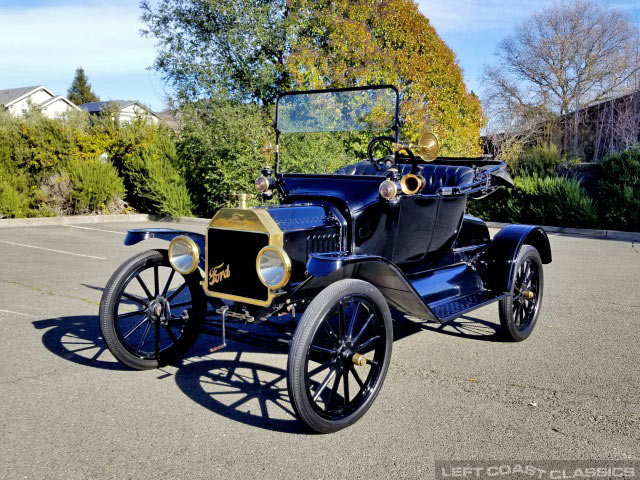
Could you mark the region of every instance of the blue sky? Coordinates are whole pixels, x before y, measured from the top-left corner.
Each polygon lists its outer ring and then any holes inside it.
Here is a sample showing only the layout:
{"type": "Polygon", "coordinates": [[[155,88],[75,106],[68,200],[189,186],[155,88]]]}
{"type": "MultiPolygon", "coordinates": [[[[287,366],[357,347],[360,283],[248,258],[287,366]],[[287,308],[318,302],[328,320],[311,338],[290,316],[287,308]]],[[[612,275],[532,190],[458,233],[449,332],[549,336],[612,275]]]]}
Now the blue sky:
{"type": "MultiPolygon", "coordinates": [[[[155,57],[153,40],[142,38],[138,33],[143,26],[139,20],[140,13],[137,0],[85,0],[0,0],[0,89],[44,84],[58,94],[66,94],[77,66],[82,66],[87,74],[94,90],[103,99],[134,99],[144,102],[156,110],[163,109],[166,90],[156,73],[146,70],[155,57]]],[[[418,0],[419,8],[431,21],[440,35],[455,53],[463,70],[469,89],[480,91],[479,78],[483,64],[492,61],[493,53],[499,41],[536,9],[552,4],[554,0],[418,0]]],[[[636,22],[640,22],[640,0],[598,0],[604,7],[624,9],[636,22]]]]}

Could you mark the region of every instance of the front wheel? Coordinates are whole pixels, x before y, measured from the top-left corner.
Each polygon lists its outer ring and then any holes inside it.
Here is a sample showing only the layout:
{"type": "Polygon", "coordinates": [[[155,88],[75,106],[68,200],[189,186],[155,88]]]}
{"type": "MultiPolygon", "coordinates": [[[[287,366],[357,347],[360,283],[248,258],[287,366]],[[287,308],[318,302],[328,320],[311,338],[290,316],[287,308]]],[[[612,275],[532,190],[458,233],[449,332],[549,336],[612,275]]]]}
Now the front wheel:
{"type": "Polygon", "coordinates": [[[299,418],[312,429],[321,433],[335,432],[354,423],[365,414],[379,393],[387,372],[392,350],[393,336],[391,315],[385,298],[373,285],[357,279],[345,279],[337,282],[327,287],[310,303],[300,321],[291,344],[288,359],[288,389],[292,404],[299,418]]]}
{"type": "Polygon", "coordinates": [[[105,287],[100,306],[100,325],[103,338],[112,354],[121,362],[135,369],[149,369],[164,365],[178,359],[195,341],[206,312],[206,300],[199,282],[201,278],[198,271],[184,276],[176,272],[169,264],[166,250],[149,250],[131,258],[118,268],[105,287]]]}
{"type": "Polygon", "coordinates": [[[542,262],[538,250],[531,245],[523,245],[516,260],[512,289],[509,296],[500,301],[499,308],[500,321],[503,329],[503,336],[509,341],[522,341],[529,337],[535,325],[539,315],[544,283],[542,262]]]}

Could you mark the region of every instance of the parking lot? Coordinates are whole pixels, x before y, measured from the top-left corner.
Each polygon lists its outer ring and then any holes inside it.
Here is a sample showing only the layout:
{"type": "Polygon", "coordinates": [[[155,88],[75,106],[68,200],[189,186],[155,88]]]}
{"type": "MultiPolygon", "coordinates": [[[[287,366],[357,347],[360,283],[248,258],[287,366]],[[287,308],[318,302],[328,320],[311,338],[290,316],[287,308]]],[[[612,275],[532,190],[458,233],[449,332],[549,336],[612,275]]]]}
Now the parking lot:
{"type": "MultiPolygon", "coordinates": [[[[286,389],[286,355],[274,349],[232,341],[227,349],[208,355],[208,349],[220,339],[204,334],[182,365],[149,371],[132,371],[115,362],[100,338],[97,315],[102,288],[120,263],[138,251],[167,245],[155,240],[128,247],[122,245],[126,229],[161,225],[144,222],[0,229],[0,479],[68,479],[353,478],[432,478],[435,460],[464,459],[640,459],[640,245],[629,242],[551,235],[553,262],[545,268],[545,296],[538,325],[529,340],[515,345],[499,341],[497,304],[489,305],[444,327],[432,323],[410,324],[397,315],[397,338],[383,391],[367,414],[352,427],[331,435],[310,434],[294,420],[286,389]]],[[[188,230],[205,231],[202,225],[183,225],[188,230]]]]}

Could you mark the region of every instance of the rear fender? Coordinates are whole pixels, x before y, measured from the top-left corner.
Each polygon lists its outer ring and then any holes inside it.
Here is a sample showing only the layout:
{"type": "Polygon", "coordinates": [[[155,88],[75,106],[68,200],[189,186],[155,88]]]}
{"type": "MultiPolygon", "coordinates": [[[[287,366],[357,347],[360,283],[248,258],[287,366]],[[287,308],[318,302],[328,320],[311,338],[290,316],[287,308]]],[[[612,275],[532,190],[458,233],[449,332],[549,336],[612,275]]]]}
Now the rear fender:
{"type": "Polygon", "coordinates": [[[508,225],[499,231],[487,247],[474,257],[471,262],[481,274],[484,280],[492,290],[506,293],[511,291],[515,268],[515,263],[522,245],[531,245],[538,250],[543,264],[551,263],[552,259],[550,244],[546,232],[540,227],[528,225],[508,225]]]}
{"type": "Polygon", "coordinates": [[[206,243],[204,235],[192,232],[167,228],[145,228],[143,229],[132,229],[128,231],[124,241],[124,245],[129,246],[134,245],[142,241],[154,238],[169,241],[178,236],[186,236],[192,239],[197,245],[200,252],[199,266],[203,271],[205,268],[205,245],[206,243]]]}
{"type": "Polygon", "coordinates": [[[381,291],[390,305],[397,309],[420,318],[432,320],[437,320],[437,318],[399,268],[384,258],[378,256],[351,254],[341,252],[311,254],[307,266],[307,270],[311,278],[305,283],[304,288],[321,288],[336,281],[346,278],[356,278],[369,282],[381,291]]]}

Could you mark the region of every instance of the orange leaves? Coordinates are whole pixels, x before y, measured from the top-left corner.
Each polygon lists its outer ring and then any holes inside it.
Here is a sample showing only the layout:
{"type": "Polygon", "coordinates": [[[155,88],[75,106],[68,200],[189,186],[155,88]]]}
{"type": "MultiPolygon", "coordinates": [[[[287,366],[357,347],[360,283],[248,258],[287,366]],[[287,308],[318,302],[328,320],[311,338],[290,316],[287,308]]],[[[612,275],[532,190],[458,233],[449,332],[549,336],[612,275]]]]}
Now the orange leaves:
{"type": "Polygon", "coordinates": [[[415,141],[421,129],[429,126],[440,136],[443,153],[453,155],[475,155],[479,153],[479,133],[485,120],[478,99],[468,93],[454,54],[438,36],[428,19],[419,12],[416,4],[410,0],[340,0],[333,2],[313,2],[306,0],[291,0],[290,6],[294,16],[302,26],[287,62],[287,68],[297,87],[304,88],[317,88],[323,86],[345,86],[384,83],[397,84],[403,92],[402,111],[406,124],[403,133],[408,140],[415,141]]]}

